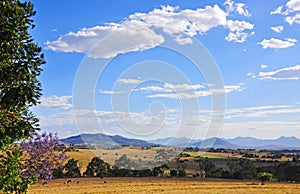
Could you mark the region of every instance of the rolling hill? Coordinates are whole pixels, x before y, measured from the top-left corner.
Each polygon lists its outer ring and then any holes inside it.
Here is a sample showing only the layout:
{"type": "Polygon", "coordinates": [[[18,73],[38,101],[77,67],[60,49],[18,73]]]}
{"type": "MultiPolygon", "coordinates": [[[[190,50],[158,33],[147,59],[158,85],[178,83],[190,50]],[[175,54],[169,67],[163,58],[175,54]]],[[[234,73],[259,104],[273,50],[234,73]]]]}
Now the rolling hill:
{"type": "Polygon", "coordinates": [[[293,137],[281,137],[277,139],[259,139],[251,137],[238,137],[230,139],[218,138],[216,137],[203,140],[192,140],[185,137],[181,137],[177,138],[169,137],[160,139],[152,140],[147,141],[138,139],[128,138],[118,135],[107,135],[99,133],[95,134],[83,134],[66,138],[61,140],[63,143],[76,145],[83,144],[103,146],[115,146],[120,145],[141,146],[145,146],[160,145],[167,146],[184,147],[219,148],[234,149],[241,148],[263,150],[263,149],[272,150],[281,150],[286,149],[293,150],[291,149],[300,150],[300,139],[293,137]]]}

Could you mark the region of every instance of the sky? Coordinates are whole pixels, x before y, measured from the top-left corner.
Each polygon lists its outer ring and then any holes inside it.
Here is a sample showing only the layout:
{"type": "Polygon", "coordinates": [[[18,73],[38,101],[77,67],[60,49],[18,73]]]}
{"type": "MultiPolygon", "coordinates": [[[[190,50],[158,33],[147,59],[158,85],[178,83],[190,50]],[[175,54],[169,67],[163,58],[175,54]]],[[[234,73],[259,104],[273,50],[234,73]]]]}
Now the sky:
{"type": "Polygon", "coordinates": [[[43,94],[40,105],[32,109],[40,120],[41,131],[56,132],[62,138],[84,133],[103,133],[147,140],[168,137],[186,137],[196,139],[203,139],[211,137],[233,138],[239,136],[248,136],[263,139],[271,139],[283,136],[294,136],[300,138],[300,54],[300,0],[246,1],[201,1],[195,0],[155,1],[119,0],[103,1],[99,0],[81,1],[41,1],[33,0],[37,13],[34,19],[36,28],[30,31],[35,40],[42,48],[47,64],[43,66],[43,71],[40,77],[43,88],[43,94]]]}

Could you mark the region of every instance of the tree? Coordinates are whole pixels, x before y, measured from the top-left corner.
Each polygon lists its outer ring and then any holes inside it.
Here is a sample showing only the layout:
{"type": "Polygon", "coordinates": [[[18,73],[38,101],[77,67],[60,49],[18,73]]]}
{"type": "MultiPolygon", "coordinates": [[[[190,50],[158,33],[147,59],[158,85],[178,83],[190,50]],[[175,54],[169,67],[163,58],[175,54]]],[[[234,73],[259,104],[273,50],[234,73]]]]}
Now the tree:
{"type": "Polygon", "coordinates": [[[23,193],[27,191],[29,185],[35,184],[39,180],[48,180],[52,179],[52,172],[55,168],[63,165],[64,160],[66,157],[64,152],[58,152],[54,151],[55,147],[59,145],[59,140],[57,136],[52,134],[45,134],[32,136],[29,140],[18,145],[12,144],[6,153],[0,156],[0,190],[6,193],[23,193]]]}
{"type": "Polygon", "coordinates": [[[116,160],[114,165],[120,168],[133,170],[137,168],[138,166],[135,162],[129,159],[126,154],[124,154],[117,160],[116,160]]]}
{"type": "Polygon", "coordinates": [[[0,87],[0,149],[3,150],[9,145],[21,139],[29,137],[31,133],[35,132],[39,129],[38,120],[31,112],[29,109],[32,106],[37,104],[41,95],[41,85],[38,79],[41,71],[40,66],[45,63],[43,54],[41,54],[41,48],[34,42],[32,37],[29,33],[29,30],[34,28],[34,24],[32,18],[35,14],[32,3],[30,2],[15,0],[2,0],[0,4],[0,87]]]}
{"type": "Polygon", "coordinates": [[[170,172],[170,176],[174,177],[177,176],[177,170],[175,169],[171,169],[170,172]]]}
{"type": "Polygon", "coordinates": [[[99,157],[94,157],[89,163],[87,167],[86,172],[84,174],[88,176],[93,176],[102,177],[109,172],[110,165],[106,163],[99,157]]]}
{"type": "Polygon", "coordinates": [[[178,172],[178,176],[181,177],[186,177],[186,173],[185,169],[179,169],[178,172]]]}
{"type": "Polygon", "coordinates": [[[268,181],[272,180],[273,176],[271,173],[266,172],[262,172],[258,174],[258,178],[261,182],[262,185],[265,185],[265,182],[268,181]]]}
{"type": "Polygon", "coordinates": [[[238,179],[255,179],[257,174],[256,167],[253,163],[253,162],[248,159],[241,159],[238,161],[228,161],[227,164],[231,178],[238,179]]]}
{"type": "Polygon", "coordinates": [[[76,160],[72,158],[73,159],[68,160],[67,164],[65,164],[64,168],[66,171],[65,176],[68,177],[79,177],[81,176],[79,167],[78,166],[78,160],[76,160]]]}

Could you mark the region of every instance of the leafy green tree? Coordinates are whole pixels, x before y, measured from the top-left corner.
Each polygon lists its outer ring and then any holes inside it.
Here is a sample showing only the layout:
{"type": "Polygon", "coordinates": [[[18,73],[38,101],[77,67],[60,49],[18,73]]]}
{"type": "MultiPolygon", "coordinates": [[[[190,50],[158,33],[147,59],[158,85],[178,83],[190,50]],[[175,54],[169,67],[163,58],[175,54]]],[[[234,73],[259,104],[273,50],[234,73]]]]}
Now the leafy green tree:
{"type": "Polygon", "coordinates": [[[68,177],[79,177],[81,176],[79,167],[78,166],[78,160],[76,160],[72,158],[73,159],[67,160],[69,161],[65,164],[64,169],[66,171],[65,176],[68,177]]]}
{"type": "Polygon", "coordinates": [[[152,171],[152,176],[163,176],[164,172],[164,171],[161,166],[156,166],[158,167],[154,167],[152,171]]]}
{"type": "Polygon", "coordinates": [[[206,178],[207,177],[215,177],[216,167],[215,163],[212,161],[208,159],[204,159],[206,160],[200,162],[199,165],[200,170],[204,170],[206,178]]]}
{"type": "Polygon", "coordinates": [[[231,178],[238,179],[255,179],[257,174],[256,167],[253,163],[253,162],[248,159],[241,159],[238,161],[228,161],[227,164],[231,177],[231,178]]]}
{"type": "Polygon", "coordinates": [[[178,172],[178,176],[181,177],[186,177],[186,173],[185,169],[179,169],[178,172]]]}
{"type": "Polygon", "coordinates": [[[20,157],[22,154],[21,150],[16,147],[11,147],[10,150],[12,151],[6,151],[6,156],[2,155],[1,154],[0,171],[0,185],[1,191],[5,192],[6,193],[14,193],[12,192],[19,193],[23,193],[27,191],[27,181],[31,181],[33,179],[27,179],[23,181],[21,177],[20,166],[21,165],[20,161],[20,157]]]}
{"type": "Polygon", "coordinates": [[[63,178],[64,176],[64,175],[63,171],[64,167],[60,166],[54,169],[52,174],[53,176],[53,178],[63,178]]]}
{"type": "Polygon", "coordinates": [[[86,170],[85,175],[90,176],[102,177],[108,173],[109,171],[110,165],[106,163],[99,157],[94,157],[89,163],[86,170]]]}
{"type": "Polygon", "coordinates": [[[293,165],[293,164],[289,162],[284,162],[286,163],[279,164],[276,168],[274,172],[274,177],[279,181],[295,181],[300,182],[300,166],[298,165],[293,165]]]}
{"type": "Polygon", "coordinates": [[[4,154],[0,156],[0,190],[6,193],[26,193],[29,185],[33,185],[39,180],[48,180],[52,179],[52,170],[56,167],[62,165],[66,157],[64,153],[54,151],[54,149],[59,143],[58,137],[56,135],[48,134],[43,133],[45,134],[33,136],[25,142],[23,142],[19,145],[13,144],[8,147],[8,151],[4,154]]]}
{"type": "Polygon", "coordinates": [[[273,176],[271,173],[266,172],[262,172],[258,174],[258,178],[261,182],[262,185],[265,185],[265,182],[268,181],[272,180],[273,176]]]}
{"type": "Polygon", "coordinates": [[[41,54],[41,48],[34,42],[32,37],[29,33],[29,30],[35,27],[32,17],[36,15],[31,2],[16,0],[2,0],[0,3],[0,124],[0,150],[4,150],[9,145],[21,139],[29,137],[31,133],[38,131],[38,120],[29,110],[30,107],[37,104],[41,95],[41,85],[38,79],[41,71],[40,66],[45,63],[43,54],[41,54]]]}
{"type": "Polygon", "coordinates": [[[133,161],[126,157],[128,156],[125,154],[124,154],[117,160],[116,160],[114,165],[120,168],[133,170],[137,168],[138,166],[138,164],[137,164],[133,161]]]}
{"type": "Polygon", "coordinates": [[[170,172],[170,176],[174,177],[177,176],[177,170],[175,169],[171,169],[170,172]]]}

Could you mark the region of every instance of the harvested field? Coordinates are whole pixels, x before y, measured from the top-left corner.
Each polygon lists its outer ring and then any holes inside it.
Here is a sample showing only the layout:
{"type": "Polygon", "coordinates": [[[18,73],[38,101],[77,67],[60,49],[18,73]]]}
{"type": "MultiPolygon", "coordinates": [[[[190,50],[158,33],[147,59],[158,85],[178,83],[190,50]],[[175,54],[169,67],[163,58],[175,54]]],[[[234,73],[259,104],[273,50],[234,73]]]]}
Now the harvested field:
{"type": "Polygon", "coordinates": [[[112,194],[119,193],[186,193],[237,193],[241,194],[260,193],[270,193],[274,194],[279,193],[300,193],[300,184],[290,183],[268,183],[265,185],[260,185],[260,182],[238,181],[215,179],[180,178],[102,178],[104,179],[96,178],[75,178],[73,182],[66,184],[65,183],[67,179],[58,179],[50,181],[46,185],[42,185],[42,183],[38,183],[36,186],[29,189],[29,194],[55,193],[56,194],[72,194],[79,193],[85,194],[108,193],[112,194]]]}

